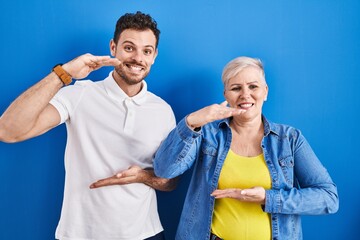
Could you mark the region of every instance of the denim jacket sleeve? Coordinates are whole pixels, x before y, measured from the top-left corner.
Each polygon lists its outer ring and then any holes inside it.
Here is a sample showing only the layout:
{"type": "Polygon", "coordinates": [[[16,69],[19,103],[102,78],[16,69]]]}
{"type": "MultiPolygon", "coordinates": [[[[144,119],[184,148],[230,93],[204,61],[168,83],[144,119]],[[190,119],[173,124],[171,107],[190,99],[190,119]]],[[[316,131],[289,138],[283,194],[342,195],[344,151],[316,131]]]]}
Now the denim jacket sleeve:
{"type": "Polygon", "coordinates": [[[291,159],[287,161],[291,166],[287,167],[287,163],[279,163],[279,172],[287,171],[291,168],[293,168],[293,181],[292,186],[287,185],[282,187],[266,190],[266,201],[264,210],[270,213],[293,214],[301,214],[316,215],[334,213],[338,210],[339,204],[337,188],[327,171],[321,163],[304,137],[299,130],[292,130],[288,135],[287,140],[290,146],[292,154],[291,159]]]}
{"type": "Polygon", "coordinates": [[[196,159],[201,139],[201,131],[197,132],[193,131],[188,127],[184,117],[178,124],[170,133],[166,139],[162,143],[156,153],[154,160],[154,171],[157,176],[165,178],[173,178],[180,175],[190,168],[193,164],[196,159]]]}

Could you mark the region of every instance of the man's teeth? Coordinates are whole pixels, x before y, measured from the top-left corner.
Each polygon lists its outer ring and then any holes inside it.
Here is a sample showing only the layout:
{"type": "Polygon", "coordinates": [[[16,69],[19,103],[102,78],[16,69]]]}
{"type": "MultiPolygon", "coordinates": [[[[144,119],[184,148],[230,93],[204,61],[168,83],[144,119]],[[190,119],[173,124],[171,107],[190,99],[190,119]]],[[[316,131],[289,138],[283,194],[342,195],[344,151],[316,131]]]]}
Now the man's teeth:
{"type": "Polygon", "coordinates": [[[142,69],[142,67],[132,65],[128,66],[133,70],[137,71],[141,71],[142,69]]]}

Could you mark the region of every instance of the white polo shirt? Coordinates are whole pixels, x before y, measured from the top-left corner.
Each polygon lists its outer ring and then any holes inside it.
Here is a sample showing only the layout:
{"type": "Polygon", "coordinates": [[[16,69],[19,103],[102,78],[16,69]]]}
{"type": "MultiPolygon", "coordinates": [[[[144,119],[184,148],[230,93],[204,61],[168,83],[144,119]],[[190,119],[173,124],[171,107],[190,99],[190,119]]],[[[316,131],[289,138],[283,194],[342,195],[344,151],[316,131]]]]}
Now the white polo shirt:
{"type": "Polygon", "coordinates": [[[65,154],[65,171],[66,169],[64,196],[61,217],[56,232],[56,238],[63,240],[116,240],[141,240],[154,235],[163,230],[158,216],[156,195],[155,190],[144,184],[134,184],[110,186],[96,189],[90,189],[89,185],[97,180],[109,177],[120,171],[127,169],[132,165],[137,165],[143,168],[152,167],[153,156],[160,144],[176,124],[172,109],[167,103],[157,96],[147,91],[147,85],[144,80],[141,92],[133,97],[128,97],[117,84],[113,78],[112,71],[104,81],[93,82],[88,80],[78,81],[72,86],[62,88],[50,102],[59,112],[61,116],[61,123],[65,122],[67,127],[67,142],[65,154]]]}

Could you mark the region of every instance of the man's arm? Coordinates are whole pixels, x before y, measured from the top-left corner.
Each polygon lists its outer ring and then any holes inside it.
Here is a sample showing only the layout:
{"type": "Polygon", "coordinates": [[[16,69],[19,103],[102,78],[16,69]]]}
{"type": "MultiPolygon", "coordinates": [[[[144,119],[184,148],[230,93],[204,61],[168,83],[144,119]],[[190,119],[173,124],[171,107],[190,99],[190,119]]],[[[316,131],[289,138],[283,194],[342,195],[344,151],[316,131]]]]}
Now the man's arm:
{"type": "Polygon", "coordinates": [[[0,118],[0,140],[6,142],[18,142],[26,139],[26,137],[30,138],[32,133],[35,136],[50,129],[60,122],[60,116],[53,107],[48,106],[50,100],[63,85],[61,81],[55,73],[51,73],[39,82],[37,83],[22,94],[10,105],[0,118]]]}
{"type": "MultiPolygon", "coordinates": [[[[28,139],[42,134],[56,126],[60,121],[60,116],[56,109],[51,105],[49,103],[50,101],[63,85],[63,83],[57,75],[53,72],[31,87],[17,98],[7,109],[0,118],[0,141],[12,143],[28,139]]],[[[70,74],[73,78],[78,79],[85,78],[89,73],[102,67],[103,66],[114,66],[121,63],[118,59],[111,58],[108,56],[94,56],[90,54],[85,54],[67,63],[62,66],[65,71],[70,74]]]]}
{"type": "Polygon", "coordinates": [[[147,185],[157,190],[164,191],[171,191],[175,189],[177,184],[178,178],[168,179],[156,177],[152,169],[143,169],[138,166],[131,166],[130,168],[124,171],[118,173],[113,176],[108,178],[102,179],[90,185],[90,189],[96,188],[113,185],[123,185],[133,183],[142,183],[147,185]]]}

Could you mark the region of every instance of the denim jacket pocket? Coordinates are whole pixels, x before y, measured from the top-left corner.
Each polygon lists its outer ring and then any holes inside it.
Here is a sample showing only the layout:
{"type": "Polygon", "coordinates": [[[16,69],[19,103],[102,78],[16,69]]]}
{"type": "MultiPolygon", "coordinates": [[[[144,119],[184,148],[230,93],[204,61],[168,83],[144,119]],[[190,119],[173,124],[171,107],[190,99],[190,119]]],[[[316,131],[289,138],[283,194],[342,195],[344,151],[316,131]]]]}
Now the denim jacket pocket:
{"type": "Polygon", "coordinates": [[[286,156],[288,157],[280,158],[279,160],[279,164],[283,173],[285,179],[288,184],[292,187],[294,183],[294,160],[292,156],[286,156]]]}
{"type": "Polygon", "coordinates": [[[207,171],[209,170],[214,162],[215,157],[216,159],[217,153],[217,149],[214,147],[206,143],[204,143],[201,148],[199,159],[202,167],[204,169],[207,171]]]}

